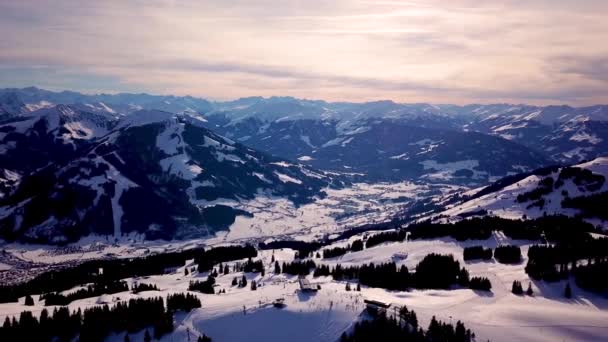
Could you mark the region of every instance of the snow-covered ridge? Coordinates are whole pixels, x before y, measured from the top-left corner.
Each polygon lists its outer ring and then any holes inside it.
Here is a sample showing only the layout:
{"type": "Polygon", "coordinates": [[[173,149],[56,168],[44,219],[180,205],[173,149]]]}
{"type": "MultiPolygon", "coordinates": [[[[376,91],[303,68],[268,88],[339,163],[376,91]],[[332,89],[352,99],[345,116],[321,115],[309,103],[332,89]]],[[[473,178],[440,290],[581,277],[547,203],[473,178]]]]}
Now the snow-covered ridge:
{"type": "Polygon", "coordinates": [[[289,97],[251,97],[228,101],[218,101],[210,102],[206,100],[189,96],[164,96],[144,94],[132,94],[124,93],[113,95],[104,94],[88,95],[72,92],[54,92],[31,87],[22,89],[10,88],[0,90],[0,102],[12,101],[13,107],[22,104],[30,111],[48,106],[54,103],[74,104],[81,103],[92,108],[103,109],[109,112],[129,112],[142,109],[153,110],[162,110],[177,113],[201,113],[210,115],[223,114],[237,120],[254,117],[269,121],[301,120],[305,119],[326,120],[345,120],[371,118],[384,118],[391,119],[407,117],[418,118],[440,117],[475,118],[479,120],[490,120],[500,117],[509,117],[511,121],[534,120],[545,124],[585,119],[600,121],[608,121],[608,107],[600,105],[579,108],[567,106],[533,106],[521,104],[492,104],[484,105],[474,104],[461,106],[446,104],[408,103],[397,103],[389,100],[360,103],[330,102],[289,97]]]}
{"type": "MultiPolygon", "coordinates": [[[[460,203],[438,214],[442,217],[448,217],[452,218],[473,213],[485,213],[507,218],[535,218],[545,215],[566,215],[573,216],[579,213],[577,209],[563,208],[562,201],[566,198],[571,198],[596,194],[608,191],[608,181],[601,182],[601,187],[594,186],[590,187],[575,184],[571,179],[562,180],[563,184],[557,185],[560,173],[564,168],[557,168],[551,173],[539,175],[531,175],[519,181],[509,185],[497,191],[460,203]],[[551,177],[552,190],[541,196],[542,202],[522,199],[518,200],[518,196],[523,196],[539,188],[540,182],[551,177]]],[[[591,171],[595,175],[599,175],[608,180],[608,157],[600,157],[585,163],[573,165],[572,167],[591,171]]],[[[476,191],[471,191],[468,195],[473,195],[476,191]]],[[[598,224],[605,227],[604,223],[598,224]]]]}
{"type": "Polygon", "coordinates": [[[102,115],[71,106],[59,105],[27,114],[0,127],[13,134],[0,136],[1,157],[6,162],[7,176],[2,179],[0,194],[6,199],[0,208],[0,235],[4,227],[16,227],[18,238],[60,243],[92,233],[119,236],[137,231],[149,238],[178,238],[194,234],[200,237],[229,227],[239,215],[250,215],[246,208],[237,208],[240,203],[263,194],[300,204],[310,202],[317,196],[322,197],[324,189],[330,186],[340,187],[343,183],[336,177],[312,170],[301,164],[283,160],[260,153],[206,129],[194,115],[177,114],[156,110],[143,110],[123,116],[110,113],[102,115]],[[21,189],[14,175],[23,176],[23,184],[40,173],[52,173],[53,177],[41,177],[47,184],[39,189],[21,189]],[[33,165],[27,158],[40,152],[42,158],[35,158],[39,165],[33,165]],[[44,219],[39,221],[24,219],[35,215],[44,219]]]}
{"type": "MultiPolygon", "coordinates": [[[[445,105],[396,103],[392,101],[378,101],[363,103],[337,103],[288,97],[254,97],[221,102],[212,102],[191,97],[157,96],[144,94],[86,95],[70,92],[55,93],[35,88],[0,90],[0,118],[13,115],[18,115],[55,103],[66,103],[95,112],[115,113],[128,116],[142,110],[152,111],[156,110],[179,114],[230,137],[272,154],[294,160],[305,155],[315,158],[317,162],[309,161],[309,165],[319,166],[320,160],[311,154],[313,149],[342,147],[349,149],[360,149],[361,145],[353,144],[357,139],[350,140],[350,136],[363,136],[371,127],[370,123],[393,122],[419,127],[448,129],[467,132],[475,131],[498,136],[542,153],[556,161],[567,163],[572,163],[597,157],[608,152],[608,143],[603,139],[608,131],[608,106],[602,105],[578,108],[567,106],[532,106],[523,104],[445,105]],[[275,147],[261,148],[260,139],[271,141],[281,138],[291,150],[303,151],[295,156],[284,153],[278,153],[275,147]],[[303,125],[304,130],[296,125],[303,122],[316,122],[318,126],[303,125]],[[275,125],[279,133],[273,131],[271,125],[275,125]],[[320,132],[314,132],[317,127],[321,128],[320,132]],[[268,128],[270,133],[263,136],[268,128]]],[[[147,122],[163,119],[151,114],[138,118],[133,124],[142,119],[147,122]]],[[[406,160],[406,155],[393,160],[406,160]]],[[[392,155],[401,156],[403,151],[392,155]]]]}

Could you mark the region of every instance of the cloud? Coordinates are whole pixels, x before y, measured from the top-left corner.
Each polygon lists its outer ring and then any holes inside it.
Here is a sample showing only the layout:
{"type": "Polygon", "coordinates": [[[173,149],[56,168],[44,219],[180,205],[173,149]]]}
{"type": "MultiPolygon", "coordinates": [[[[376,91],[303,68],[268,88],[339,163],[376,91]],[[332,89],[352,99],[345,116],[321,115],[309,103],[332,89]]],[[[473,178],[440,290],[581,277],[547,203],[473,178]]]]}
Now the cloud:
{"type": "Polygon", "coordinates": [[[604,56],[575,56],[571,55],[569,56],[562,56],[554,59],[554,64],[557,70],[562,73],[576,75],[584,79],[595,80],[604,83],[605,86],[608,86],[608,57],[604,56]]]}
{"type": "Polygon", "coordinates": [[[228,0],[203,2],[178,0],[79,2],[60,0],[46,3],[30,0],[0,3],[0,30],[4,33],[0,45],[0,86],[53,84],[54,88],[75,86],[88,89],[118,88],[228,98],[251,95],[290,95],[331,100],[370,100],[388,98],[398,101],[453,102],[512,102],[589,104],[608,101],[604,89],[608,73],[604,56],[608,55],[608,25],[602,15],[608,8],[607,2],[594,0],[575,5],[570,1],[553,0],[484,2],[462,0],[444,1],[281,1],[228,0]]]}

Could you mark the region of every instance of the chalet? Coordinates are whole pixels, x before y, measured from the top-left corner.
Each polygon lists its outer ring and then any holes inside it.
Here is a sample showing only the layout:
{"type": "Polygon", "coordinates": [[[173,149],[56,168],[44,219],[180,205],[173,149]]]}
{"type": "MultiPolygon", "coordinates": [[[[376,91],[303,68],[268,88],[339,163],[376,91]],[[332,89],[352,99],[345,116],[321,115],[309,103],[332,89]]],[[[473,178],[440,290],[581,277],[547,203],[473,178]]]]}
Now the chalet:
{"type": "Polygon", "coordinates": [[[391,303],[383,301],[377,300],[371,300],[365,299],[364,302],[366,304],[366,308],[369,314],[376,316],[374,315],[384,314],[386,311],[391,305],[391,303]]]}
{"type": "Polygon", "coordinates": [[[316,292],[318,289],[316,285],[315,284],[311,284],[309,280],[305,278],[302,277],[298,279],[300,287],[300,290],[304,292],[316,292]]]}

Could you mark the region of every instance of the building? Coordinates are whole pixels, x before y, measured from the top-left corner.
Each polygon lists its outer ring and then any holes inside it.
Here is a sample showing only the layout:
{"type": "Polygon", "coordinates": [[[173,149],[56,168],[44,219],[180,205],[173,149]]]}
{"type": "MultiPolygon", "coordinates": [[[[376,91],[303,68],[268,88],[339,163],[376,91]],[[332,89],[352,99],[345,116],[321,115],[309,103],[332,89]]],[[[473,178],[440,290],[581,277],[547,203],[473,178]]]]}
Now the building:
{"type": "Polygon", "coordinates": [[[367,312],[375,316],[377,315],[386,313],[386,311],[391,305],[391,303],[378,300],[371,300],[365,299],[364,302],[366,305],[367,312]]]}
{"type": "Polygon", "coordinates": [[[318,289],[316,285],[315,284],[311,284],[309,280],[305,278],[301,277],[297,280],[299,281],[300,289],[301,291],[306,292],[316,292],[318,289]]]}

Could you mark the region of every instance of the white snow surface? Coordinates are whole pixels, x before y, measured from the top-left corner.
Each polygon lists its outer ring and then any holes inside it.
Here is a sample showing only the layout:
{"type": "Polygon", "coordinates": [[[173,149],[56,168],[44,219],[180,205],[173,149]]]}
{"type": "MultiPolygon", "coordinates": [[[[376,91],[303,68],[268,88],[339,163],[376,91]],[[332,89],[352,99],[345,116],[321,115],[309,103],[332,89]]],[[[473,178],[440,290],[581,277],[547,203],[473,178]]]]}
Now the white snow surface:
{"type": "Polygon", "coordinates": [[[603,140],[595,135],[584,132],[577,132],[575,135],[571,136],[569,140],[580,142],[582,141],[586,141],[592,144],[597,144],[601,142],[603,140]]]}
{"type": "MultiPolygon", "coordinates": [[[[266,274],[246,273],[248,281],[256,280],[260,287],[255,291],[231,286],[232,278],[242,276],[240,272],[217,276],[217,289],[226,289],[226,294],[209,295],[192,292],[202,301],[202,307],[189,313],[176,313],[174,323],[176,331],[162,337],[160,341],[173,341],[194,340],[203,333],[218,341],[335,341],[360,318],[364,308],[363,299],[385,300],[395,306],[405,305],[415,311],[421,326],[427,327],[432,316],[447,322],[460,320],[476,334],[478,341],[490,340],[495,341],[602,341],[608,333],[608,299],[582,290],[571,281],[574,299],[563,299],[564,281],[553,283],[532,281],[534,296],[516,296],[509,291],[512,282],[519,279],[526,287],[530,280],[524,270],[529,241],[507,241],[521,246],[524,260],[521,264],[507,265],[492,262],[463,262],[462,257],[463,247],[481,244],[490,248],[506,242],[504,235],[496,234],[491,239],[480,241],[458,242],[451,239],[423,240],[395,243],[388,243],[332,259],[314,260],[318,263],[352,265],[373,262],[377,263],[388,261],[397,253],[408,252],[408,258],[397,262],[411,269],[428,253],[452,254],[474,276],[488,277],[492,283],[492,293],[478,292],[469,289],[392,291],[362,286],[361,292],[345,290],[345,282],[335,281],[330,277],[309,278],[313,284],[319,284],[322,288],[316,293],[309,294],[298,291],[297,277],[273,274],[272,255],[280,263],[293,260],[295,252],[288,249],[261,251],[259,256],[265,264],[266,274]],[[274,308],[271,303],[278,298],[284,298],[286,306],[282,309],[274,308]]],[[[171,293],[186,292],[189,281],[206,279],[207,273],[193,272],[185,277],[183,267],[193,267],[192,261],[187,261],[185,265],[168,274],[125,280],[129,283],[138,282],[157,285],[162,291],[147,291],[136,294],[124,292],[79,300],[68,305],[71,310],[140,297],[166,296],[171,293]]],[[[29,310],[38,316],[44,305],[35,294],[35,307],[24,306],[24,297],[17,303],[0,303],[0,318],[19,315],[21,311],[29,310]]],[[[107,341],[123,341],[124,333],[108,336],[107,341]]],[[[144,331],[130,335],[131,340],[142,340],[144,331]]],[[[164,248],[175,248],[173,244],[164,248]]]]}
{"type": "Polygon", "coordinates": [[[285,183],[292,182],[290,183],[302,184],[302,181],[285,174],[281,173],[275,171],[274,173],[278,176],[281,182],[285,183]]]}
{"type": "MultiPolygon", "coordinates": [[[[570,180],[566,180],[563,186],[559,189],[555,189],[547,195],[543,196],[545,200],[545,205],[543,209],[537,207],[527,208],[531,202],[520,203],[516,201],[518,195],[532,190],[536,188],[540,180],[547,176],[539,176],[533,175],[500,190],[460,204],[450,208],[439,214],[451,217],[455,217],[460,214],[482,210],[486,210],[490,214],[506,218],[519,219],[525,216],[529,218],[536,218],[548,214],[562,214],[572,216],[576,215],[578,211],[574,209],[562,208],[561,203],[564,197],[562,191],[566,191],[569,197],[577,197],[594,193],[608,191],[608,181],[604,183],[602,188],[594,192],[583,191],[570,180]]],[[[588,169],[594,173],[602,175],[608,179],[608,157],[601,157],[585,163],[574,165],[576,167],[588,169]]],[[[604,228],[608,226],[605,222],[598,223],[596,220],[595,225],[604,228]]],[[[550,176],[557,180],[558,171],[550,176]]]]}

